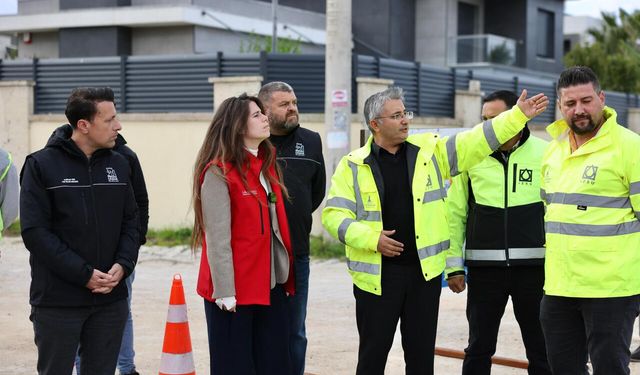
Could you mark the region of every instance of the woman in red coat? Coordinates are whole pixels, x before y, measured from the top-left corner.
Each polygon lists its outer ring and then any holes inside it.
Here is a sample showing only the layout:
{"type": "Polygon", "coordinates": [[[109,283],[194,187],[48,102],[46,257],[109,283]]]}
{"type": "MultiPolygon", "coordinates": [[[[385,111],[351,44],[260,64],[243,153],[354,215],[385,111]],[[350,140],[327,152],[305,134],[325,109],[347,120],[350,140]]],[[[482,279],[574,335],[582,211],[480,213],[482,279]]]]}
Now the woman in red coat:
{"type": "Polygon", "coordinates": [[[287,196],[276,161],[275,151],[269,140],[269,123],[258,98],[244,95],[225,99],[216,112],[197,157],[194,174],[193,202],[195,217],[192,244],[194,248],[203,246],[197,290],[204,299],[210,349],[211,373],[216,375],[289,374],[288,319],[286,305],[287,295],[293,294],[293,265],[288,226],[283,201],[287,196]]]}

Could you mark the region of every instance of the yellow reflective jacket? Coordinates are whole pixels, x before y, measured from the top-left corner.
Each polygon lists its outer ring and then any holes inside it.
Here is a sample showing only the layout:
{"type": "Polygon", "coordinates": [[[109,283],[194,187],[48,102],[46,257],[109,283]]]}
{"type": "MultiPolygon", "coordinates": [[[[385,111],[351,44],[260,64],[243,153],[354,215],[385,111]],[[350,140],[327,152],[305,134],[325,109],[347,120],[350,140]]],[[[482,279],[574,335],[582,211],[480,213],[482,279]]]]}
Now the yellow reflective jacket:
{"type": "MultiPolygon", "coordinates": [[[[449,234],[444,199],[446,195],[444,180],[472,167],[521,130],[528,119],[517,106],[495,118],[466,131],[450,137],[441,138],[435,134],[427,133],[409,136],[406,142],[418,148],[414,166],[408,168],[413,171],[412,192],[417,251],[425,281],[440,276],[445,267],[446,251],[449,247],[449,234]]],[[[377,249],[378,239],[383,228],[380,193],[383,188],[382,183],[374,178],[368,159],[371,155],[371,137],[365,146],[352,152],[341,159],[332,178],[326,205],[322,213],[322,222],[327,231],[345,245],[348,268],[355,285],[363,290],[381,296],[381,276],[382,258],[377,249]]]]}
{"type": "Polygon", "coordinates": [[[455,177],[448,192],[447,205],[448,209],[451,244],[447,257],[447,277],[453,273],[464,273],[463,266],[498,266],[543,265],[545,252],[544,208],[540,195],[541,165],[547,142],[530,134],[529,130],[525,128],[519,146],[505,157],[498,150],[469,170],[455,177]],[[463,257],[463,245],[466,239],[465,251],[463,257]]]}
{"type": "Polygon", "coordinates": [[[616,111],[606,106],[604,110],[605,121],[596,135],[571,154],[568,132],[568,126],[564,120],[554,122],[546,129],[554,139],[543,157],[541,195],[547,206],[545,219],[546,233],[545,294],[558,296],[598,298],[631,296],[640,292],[640,136],[616,123],[616,111]]]}

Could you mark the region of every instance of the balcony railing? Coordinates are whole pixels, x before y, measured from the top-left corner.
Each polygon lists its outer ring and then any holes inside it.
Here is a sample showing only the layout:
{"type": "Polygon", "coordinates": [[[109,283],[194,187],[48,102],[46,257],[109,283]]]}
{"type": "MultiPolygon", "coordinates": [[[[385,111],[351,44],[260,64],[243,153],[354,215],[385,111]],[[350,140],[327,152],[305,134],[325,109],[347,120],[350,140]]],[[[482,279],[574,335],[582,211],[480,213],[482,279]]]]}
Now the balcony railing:
{"type": "Polygon", "coordinates": [[[457,36],[450,39],[448,51],[448,58],[447,62],[449,66],[488,64],[495,64],[511,66],[516,64],[516,41],[512,39],[490,34],[477,34],[475,35],[467,35],[457,36]]]}

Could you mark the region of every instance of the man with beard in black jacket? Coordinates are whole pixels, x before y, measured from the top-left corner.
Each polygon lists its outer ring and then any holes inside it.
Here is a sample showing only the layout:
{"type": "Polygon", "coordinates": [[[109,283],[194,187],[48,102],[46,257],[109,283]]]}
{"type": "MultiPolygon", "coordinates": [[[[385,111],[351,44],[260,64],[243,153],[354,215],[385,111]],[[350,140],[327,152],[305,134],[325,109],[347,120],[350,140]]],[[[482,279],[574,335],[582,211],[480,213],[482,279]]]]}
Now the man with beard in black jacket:
{"type": "Polygon", "coordinates": [[[58,135],[51,138],[45,148],[28,156],[21,173],[22,186],[20,200],[22,235],[26,247],[30,252],[30,260],[32,280],[30,290],[31,315],[38,352],[37,370],[39,374],[71,374],[77,348],[82,360],[82,374],[114,374],[127,312],[127,288],[123,280],[133,272],[138,256],[140,229],[137,208],[131,184],[131,171],[127,158],[112,150],[122,127],[117,119],[113,91],[108,88],[80,88],[74,90],[68,99],[65,114],[74,130],[70,136],[58,135]]]}
{"type": "Polygon", "coordinates": [[[295,258],[295,295],[289,298],[290,328],[290,352],[293,375],[303,375],[307,342],[305,324],[309,282],[309,237],[312,225],[312,213],[321,203],[324,197],[326,188],[325,171],[321,139],[318,133],[300,127],[296,96],[291,86],[283,82],[271,82],[263,86],[258,95],[263,104],[270,123],[270,140],[276,148],[278,161],[283,170],[284,182],[291,199],[284,204],[289,222],[291,241],[295,258]]]}

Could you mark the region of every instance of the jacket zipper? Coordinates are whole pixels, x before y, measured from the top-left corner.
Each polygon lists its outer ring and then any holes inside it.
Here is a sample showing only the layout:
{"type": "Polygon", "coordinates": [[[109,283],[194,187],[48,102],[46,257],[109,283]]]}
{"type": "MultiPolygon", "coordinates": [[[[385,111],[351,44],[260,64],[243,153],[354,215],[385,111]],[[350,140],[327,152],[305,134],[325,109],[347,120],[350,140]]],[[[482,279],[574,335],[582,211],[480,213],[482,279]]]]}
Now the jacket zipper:
{"type": "Polygon", "coordinates": [[[83,206],[85,221],[85,225],[87,225],[89,224],[88,217],[88,211],[86,199],[86,194],[83,192],[82,191],[81,195],[83,206]]]}
{"type": "Polygon", "coordinates": [[[260,219],[261,233],[263,236],[265,232],[264,227],[264,222],[262,208],[259,198],[257,202],[258,204],[259,213],[260,219]]]}
{"type": "Polygon", "coordinates": [[[504,211],[503,209],[504,215],[504,245],[505,257],[507,266],[509,266],[510,262],[508,248],[508,236],[507,232],[508,228],[508,182],[509,184],[508,178],[509,154],[506,154],[505,159],[505,163],[503,164],[504,176],[504,211]]]}
{"type": "Polygon", "coordinates": [[[513,166],[513,179],[512,192],[514,193],[516,192],[516,188],[517,170],[517,163],[514,163],[513,166]]]}
{"type": "MultiPolygon", "coordinates": [[[[96,249],[97,256],[96,259],[96,264],[94,268],[96,268],[99,266],[101,258],[101,253],[99,237],[99,230],[98,232],[99,224],[95,204],[95,195],[93,183],[92,172],[91,159],[88,159],[88,167],[89,181],[91,196],[91,202],[93,210],[95,223],[96,249]]],[[[97,295],[92,293],[93,295],[94,304],[97,303],[97,295]]]]}

